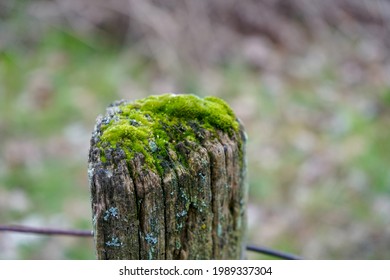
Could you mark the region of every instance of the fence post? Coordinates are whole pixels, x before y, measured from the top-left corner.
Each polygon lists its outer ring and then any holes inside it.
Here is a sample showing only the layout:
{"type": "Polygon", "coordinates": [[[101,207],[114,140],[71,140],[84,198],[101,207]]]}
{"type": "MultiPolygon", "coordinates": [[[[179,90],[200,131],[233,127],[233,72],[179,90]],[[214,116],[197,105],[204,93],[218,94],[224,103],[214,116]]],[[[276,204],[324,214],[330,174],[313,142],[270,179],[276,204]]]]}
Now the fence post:
{"type": "Polygon", "coordinates": [[[245,247],[246,207],[247,189],[246,185],[245,134],[243,127],[225,102],[215,97],[200,98],[193,95],[164,94],[135,101],[119,101],[109,106],[105,116],[98,118],[91,140],[88,171],[91,193],[95,245],[98,259],[240,259],[244,257],[245,247]]]}

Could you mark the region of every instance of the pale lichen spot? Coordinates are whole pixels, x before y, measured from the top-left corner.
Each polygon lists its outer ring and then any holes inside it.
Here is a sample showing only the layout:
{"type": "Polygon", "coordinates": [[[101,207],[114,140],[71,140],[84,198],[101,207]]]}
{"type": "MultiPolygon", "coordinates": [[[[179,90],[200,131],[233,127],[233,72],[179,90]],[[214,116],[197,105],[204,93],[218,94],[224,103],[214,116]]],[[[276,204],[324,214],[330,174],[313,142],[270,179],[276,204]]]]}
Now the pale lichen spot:
{"type": "Polygon", "coordinates": [[[112,237],[111,240],[106,242],[105,244],[110,247],[118,247],[122,246],[122,243],[120,242],[118,237],[112,237]]]}
{"type": "Polygon", "coordinates": [[[153,245],[157,244],[158,240],[157,238],[152,235],[154,234],[148,234],[150,233],[146,234],[145,239],[146,242],[152,245],[153,245]]]}
{"type": "Polygon", "coordinates": [[[118,209],[116,207],[113,207],[109,208],[109,209],[105,211],[103,219],[106,221],[108,221],[110,217],[112,217],[117,218],[118,216],[118,209]]]}

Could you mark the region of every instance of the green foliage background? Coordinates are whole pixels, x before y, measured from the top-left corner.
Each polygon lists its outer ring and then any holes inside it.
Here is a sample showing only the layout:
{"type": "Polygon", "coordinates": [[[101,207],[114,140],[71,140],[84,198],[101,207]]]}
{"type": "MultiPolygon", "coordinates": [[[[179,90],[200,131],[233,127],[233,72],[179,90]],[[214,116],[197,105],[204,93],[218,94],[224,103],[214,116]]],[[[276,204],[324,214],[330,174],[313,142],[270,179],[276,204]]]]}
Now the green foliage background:
{"type": "MultiPolygon", "coordinates": [[[[245,125],[249,139],[248,152],[250,203],[248,211],[249,229],[248,244],[259,244],[314,259],[390,259],[390,128],[390,63],[387,45],[365,29],[351,27],[346,34],[340,26],[329,26],[326,35],[307,39],[296,49],[271,40],[261,33],[249,36],[237,36],[227,56],[216,61],[182,53],[172,58],[177,46],[151,32],[144,34],[149,40],[142,40],[130,27],[125,42],[98,28],[86,32],[72,25],[53,23],[35,16],[28,1],[4,1],[0,15],[0,223],[63,228],[91,229],[91,217],[87,171],[89,140],[97,115],[104,113],[106,106],[115,100],[143,98],[148,95],[169,92],[180,92],[219,96],[228,102],[245,125]]],[[[0,259],[94,259],[93,241],[80,238],[35,236],[0,232],[0,259]]],[[[194,44],[202,39],[200,32],[193,35],[194,44]]],[[[265,258],[259,255],[248,253],[248,258],[265,258]]],[[[390,30],[384,21],[383,32],[390,30]]]]}

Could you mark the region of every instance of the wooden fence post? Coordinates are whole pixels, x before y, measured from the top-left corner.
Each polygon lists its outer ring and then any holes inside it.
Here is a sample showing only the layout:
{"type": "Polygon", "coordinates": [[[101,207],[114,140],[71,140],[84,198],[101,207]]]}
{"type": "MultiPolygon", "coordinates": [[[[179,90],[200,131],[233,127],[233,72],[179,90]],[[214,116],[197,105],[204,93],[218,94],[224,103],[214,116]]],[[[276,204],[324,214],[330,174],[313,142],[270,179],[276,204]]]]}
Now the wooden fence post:
{"type": "Polygon", "coordinates": [[[95,245],[98,259],[244,259],[245,247],[246,211],[247,189],[246,185],[245,134],[243,127],[237,119],[229,106],[219,98],[213,97],[200,98],[193,95],[164,94],[159,96],[153,96],[132,102],[120,101],[109,106],[105,116],[98,118],[91,140],[88,175],[90,183],[95,245]]]}

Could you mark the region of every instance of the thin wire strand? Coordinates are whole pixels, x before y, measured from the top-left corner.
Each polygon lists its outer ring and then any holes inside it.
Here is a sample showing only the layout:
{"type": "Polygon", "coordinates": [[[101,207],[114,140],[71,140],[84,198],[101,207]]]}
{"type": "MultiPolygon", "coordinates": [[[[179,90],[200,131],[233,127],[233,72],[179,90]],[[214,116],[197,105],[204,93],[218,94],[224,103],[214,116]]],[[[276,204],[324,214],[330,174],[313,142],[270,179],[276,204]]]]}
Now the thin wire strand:
{"type": "Polygon", "coordinates": [[[16,232],[23,233],[39,234],[46,235],[62,235],[69,236],[86,237],[90,237],[94,236],[92,231],[82,230],[70,230],[60,229],[42,228],[38,228],[26,226],[12,225],[0,225],[0,231],[16,232]]]}
{"type": "Polygon", "coordinates": [[[267,255],[273,256],[281,259],[290,260],[302,260],[302,258],[298,256],[288,253],[283,252],[268,248],[260,246],[249,245],[245,248],[249,251],[251,251],[264,254],[267,255]]]}
{"type": "MultiPolygon", "coordinates": [[[[53,235],[73,236],[78,237],[93,237],[93,231],[83,230],[67,230],[63,229],[43,228],[39,228],[27,226],[13,225],[0,225],[0,231],[7,232],[13,232],[30,234],[53,235]]],[[[246,248],[247,250],[275,257],[282,259],[291,260],[298,260],[302,259],[301,257],[291,254],[275,250],[261,246],[248,245],[246,248]]]]}

